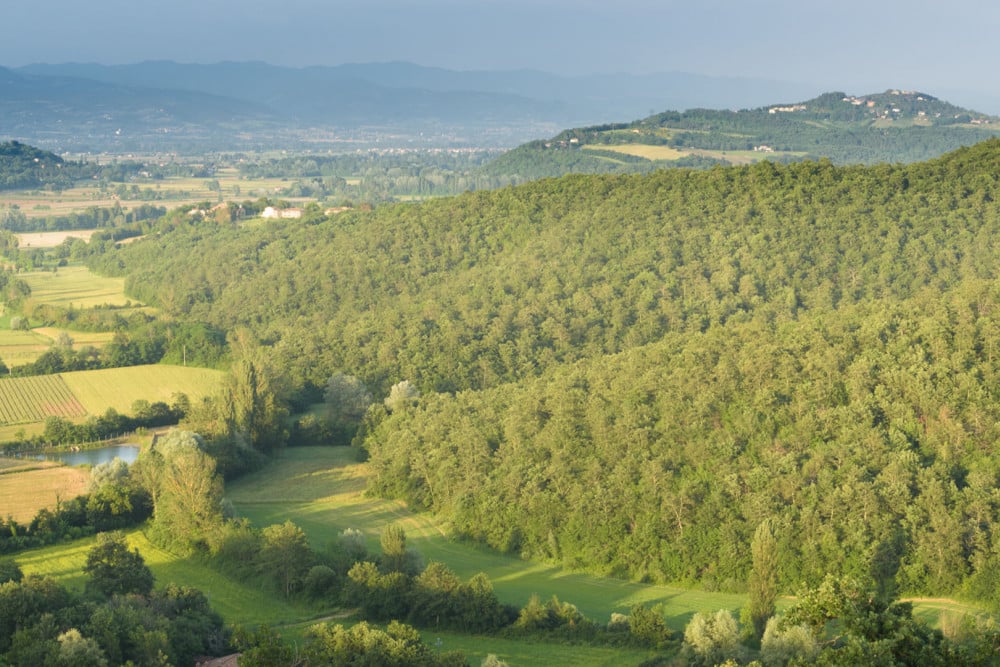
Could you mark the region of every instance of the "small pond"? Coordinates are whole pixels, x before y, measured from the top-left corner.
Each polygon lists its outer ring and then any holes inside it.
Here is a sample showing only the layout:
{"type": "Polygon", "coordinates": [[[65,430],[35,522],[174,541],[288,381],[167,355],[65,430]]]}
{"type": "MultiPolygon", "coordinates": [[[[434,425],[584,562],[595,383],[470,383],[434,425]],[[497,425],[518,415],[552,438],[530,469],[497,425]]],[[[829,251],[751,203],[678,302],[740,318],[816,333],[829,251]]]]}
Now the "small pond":
{"type": "Polygon", "coordinates": [[[135,445],[115,445],[98,448],[83,450],[74,452],[68,451],[39,454],[35,454],[34,458],[41,460],[61,461],[67,465],[74,466],[88,464],[92,466],[108,462],[117,457],[128,463],[132,463],[137,459],[139,452],[139,447],[135,445]]]}

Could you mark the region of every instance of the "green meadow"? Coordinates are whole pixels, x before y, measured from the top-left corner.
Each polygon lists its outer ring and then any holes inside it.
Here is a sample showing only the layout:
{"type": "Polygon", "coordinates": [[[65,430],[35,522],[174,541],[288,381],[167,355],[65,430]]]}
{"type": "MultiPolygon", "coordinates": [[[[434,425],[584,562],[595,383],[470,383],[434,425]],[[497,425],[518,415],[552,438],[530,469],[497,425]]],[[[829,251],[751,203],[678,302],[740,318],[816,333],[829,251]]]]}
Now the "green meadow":
{"type": "Polygon", "coordinates": [[[122,306],[131,303],[124,293],[124,278],[118,278],[98,276],[82,266],[60,267],[57,271],[36,271],[19,275],[31,288],[30,302],[65,307],[82,308],[107,305],[122,306]]]}

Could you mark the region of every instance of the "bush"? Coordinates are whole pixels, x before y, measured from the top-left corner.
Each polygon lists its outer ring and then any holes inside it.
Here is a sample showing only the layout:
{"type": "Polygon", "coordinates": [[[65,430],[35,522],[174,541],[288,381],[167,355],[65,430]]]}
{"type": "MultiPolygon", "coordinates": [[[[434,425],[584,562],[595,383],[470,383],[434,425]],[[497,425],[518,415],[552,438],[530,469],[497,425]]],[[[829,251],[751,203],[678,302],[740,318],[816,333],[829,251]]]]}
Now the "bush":
{"type": "Polygon", "coordinates": [[[746,652],[740,641],[740,633],[738,624],[729,610],[720,610],[713,614],[697,612],[686,627],[684,634],[684,651],[692,664],[716,665],[730,659],[741,660],[746,652]]]}

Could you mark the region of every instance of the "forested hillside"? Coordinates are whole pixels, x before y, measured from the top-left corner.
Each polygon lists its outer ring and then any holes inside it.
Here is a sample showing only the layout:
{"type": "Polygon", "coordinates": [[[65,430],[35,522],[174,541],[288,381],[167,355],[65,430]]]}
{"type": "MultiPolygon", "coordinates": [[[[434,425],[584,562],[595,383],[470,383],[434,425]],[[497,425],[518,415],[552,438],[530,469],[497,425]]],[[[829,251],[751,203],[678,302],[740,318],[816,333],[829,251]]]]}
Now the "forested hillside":
{"type": "Polygon", "coordinates": [[[873,164],[879,162],[909,162],[931,159],[949,151],[996,136],[1000,131],[1000,120],[946,102],[921,92],[893,90],[859,97],[840,92],[828,93],[804,102],[738,110],[693,109],[659,113],[634,122],[603,125],[566,130],[547,141],[532,141],[504,154],[483,168],[486,175],[517,175],[527,179],[571,173],[634,173],[669,167],[702,167],[714,164],[741,164],[764,159],[781,162],[826,158],[837,164],[873,164]]]}
{"type": "Polygon", "coordinates": [[[773,518],[782,548],[783,583],[789,587],[836,569],[909,592],[950,593],[962,590],[992,600],[1000,561],[996,386],[1000,245],[1000,140],[992,140],[929,162],[900,166],[838,167],[826,162],[658,172],[641,176],[576,176],[428,202],[246,228],[196,224],[180,214],[166,217],[160,234],[93,258],[96,267],[125,274],[131,294],[175,316],[253,332],[303,394],[337,371],[362,377],[375,394],[406,378],[423,392],[415,408],[370,411],[365,443],[378,474],[377,488],[444,513],[461,533],[507,550],[622,575],[739,588],[747,578],[750,539],[762,519],[773,518]]]}

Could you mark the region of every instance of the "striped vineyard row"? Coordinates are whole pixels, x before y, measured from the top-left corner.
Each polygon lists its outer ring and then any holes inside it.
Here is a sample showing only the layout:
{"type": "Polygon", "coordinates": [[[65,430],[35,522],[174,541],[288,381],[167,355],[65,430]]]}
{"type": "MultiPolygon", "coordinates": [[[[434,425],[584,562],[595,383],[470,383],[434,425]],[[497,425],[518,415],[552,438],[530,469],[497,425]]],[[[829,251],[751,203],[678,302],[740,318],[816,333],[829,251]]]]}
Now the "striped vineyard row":
{"type": "Polygon", "coordinates": [[[0,380],[0,424],[18,424],[44,421],[46,417],[55,416],[68,418],[85,416],[87,412],[59,374],[18,378],[9,378],[0,380]]]}

